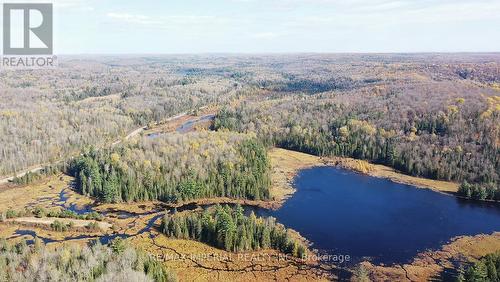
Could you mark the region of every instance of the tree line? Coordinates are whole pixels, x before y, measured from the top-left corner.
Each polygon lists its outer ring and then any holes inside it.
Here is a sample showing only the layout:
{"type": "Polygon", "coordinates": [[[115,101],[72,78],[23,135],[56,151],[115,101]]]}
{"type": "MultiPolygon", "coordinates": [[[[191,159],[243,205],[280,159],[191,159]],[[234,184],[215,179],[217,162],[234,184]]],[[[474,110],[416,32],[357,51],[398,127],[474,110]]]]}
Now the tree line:
{"type": "Polygon", "coordinates": [[[141,138],[108,150],[88,150],[70,164],[69,172],[76,177],[77,187],[80,193],[96,197],[103,202],[122,202],[156,200],[167,202],[177,202],[201,198],[220,197],[240,198],[255,200],[265,200],[269,198],[270,177],[269,162],[264,145],[248,135],[225,132],[195,132],[184,135],[178,134],[167,134],[152,138],[141,138]]]}
{"type": "Polygon", "coordinates": [[[80,214],[77,214],[76,212],[66,209],[47,209],[40,207],[35,207],[34,209],[28,208],[21,210],[17,211],[13,209],[8,209],[6,212],[0,211],[0,223],[6,219],[16,218],[21,217],[29,217],[33,216],[39,218],[47,217],[52,218],[68,218],[82,220],[92,220],[101,221],[104,219],[103,215],[96,212],[92,212],[80,214]]]}
{"type": "Polygon", "coordinates": [[[459,273],[457,279],[458,282],[485,282],[487,281],[496,282],[500,281],[500,253],[496,252],[498,253],[490,254],[482,258],[478,261],[468,266],[464,269],[459,269],[459,273]]]}
{"type": "Polygon", "coordinates": [[[182,213],[166,214],[162,220],[161,231],[168,236],[180,239],[188,239],[203,242],[224,250],[234,252],[240,252],[264,249],[274,249],[299,258],[305,257],[307,249],[302,243],[292,237],[283,225],[276,223],[275,219],[271,217],[267,218],[257,218],[253,211],[249,216],[246,216],[243,208],[239,205],[233,208],[226,205],[222,206],[218,205],[214,207],[205,209],[202,213],[182,213]]]}
{"type": "Polygon", "coordinates": [[[176,64],[166,61],[156,64],[147,59],[126,59],[118,65],[104,58],[99,58],[94,61],[64,60],[65,66],[50,74],[32,73],[28,75],[20,74],[0,74],[0,177],[8,177],[29,167],[57,161],[76,154],[86,146],[92,145],[99,147],[109,145],[137,127],[161,121],[168,117],[206,105],[218,103],[224,103],[253,90],[247,85],[237,84],[235,79],[215,73],[185,75],[176,64]],[[155,83],[159,80],[165,84],[155,83]]]}
{"type": "Polygon", "coordinates": [[[55,175],[65,171],[66,162],[62,162],[61,164],[55,165],[44,166],[41,170],[33,172],[30,171],[25,174],[21,176],[15,176],[12,181],[12,182],[16,184],[23,185],[30,184],[46,177],[49,176],[55,175]]]}
{"type": "Polygon", "coordinates": [[[160,282],[177,281],[175,274],[165,268],[162,264],[145,253],[126,245],[122,242],[113,242],[108,246],[97,243],[91,246],[71,245],[60,245],[56,247],[47,247],[39,238],[35,238],[30,244],[25,240],[15,243],[9,243],[4,239],[0,239],[0,281],[122,281],[155,281],[160,282]]]}
{"type": "MultiPolygon", "coordinates": [[[[276,146],[321,156],[344,156],[367,160],[389,166],[411,175],[443,180],[474,183],[489,189],[490,197],[498,191],[500,164],[500,149],[498,145],[500,117],[500,96],[473,96],[466,98],[446,98],[445,101],[432,97],[437,100],[431,109],[408,110],[405,100],[410,99],[415,103],[424,103],[424,97],[416,96],[421,92],[395,92],[391,90],[380,90],[373,96],[364,96],[368,101],[346,95],[323,94],[316,96],[307,96],[301,95],[278,97],[265,101],[250,102],[221,110],[216,118],[214,126],[216,130],[229,130],[239,132],[255,132],[260,140],[268,146],[276,146]]],[[[426,86],[431,89],[437,86],[426,86]]]]}
{"type": "Polygon", "coordinates": [[[481,183],[471,184],[466,181],[461,184],[458,191],[459,195],[468,199],[481,200],[485,200],[500,201],[500,188],[498,183],[481,183]]]}

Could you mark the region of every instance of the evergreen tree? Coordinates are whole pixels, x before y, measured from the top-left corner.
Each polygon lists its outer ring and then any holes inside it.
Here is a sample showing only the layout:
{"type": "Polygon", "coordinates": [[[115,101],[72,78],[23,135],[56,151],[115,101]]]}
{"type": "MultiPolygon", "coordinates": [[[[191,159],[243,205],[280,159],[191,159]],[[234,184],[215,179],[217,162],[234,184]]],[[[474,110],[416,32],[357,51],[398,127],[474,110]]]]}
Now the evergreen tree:
{"type": "Polygon", "coordinates": [[[160,230],[167,236],[182,239],[190,239],[200,241],[228,251],[242,252],[243,251],[273,248],[297,257],[303,257],[306,253],[307,248],[301,243],[290,236],[285,228],[273,219],[257,218],[254,213],[250,216],[245,216],[242,212],[241,207],[237,207],[232,209],[228,206],[217,206],[214,208],[209,208],[201,213],[187,214],[166,214],[163,218],[160,230]]]}

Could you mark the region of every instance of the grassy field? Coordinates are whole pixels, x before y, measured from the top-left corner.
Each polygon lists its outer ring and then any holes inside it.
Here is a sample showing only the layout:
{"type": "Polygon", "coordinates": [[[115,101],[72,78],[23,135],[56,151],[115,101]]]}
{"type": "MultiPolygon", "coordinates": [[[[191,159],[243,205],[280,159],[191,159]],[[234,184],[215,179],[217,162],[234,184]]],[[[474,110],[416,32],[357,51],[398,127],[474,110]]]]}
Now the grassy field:
{"type": "Polygon", "coordinates": [[[132,239],[131,243],[147,251],[167,265],[171,269],[175,269],[180,281],[296,281],[327,281],[333,278],[326,273],[327,269],[314,262],[307,263],[282,255],[275,251],[269,250],[241,253],[231,253],[211,247],[205,244],[193,241],[170,239],[162,235],[152,238],[146,235],[142,235],[132,239]]]}
{"type": "Polygon", "coordinates": [[[62,203],[61,195],[68,198],[65,203],[67,207],[73,204],[79,207],[93,203],[94,201],[75,192],[70,188],[73,178],[69,176],[61,174],[56,176],[48,177],[29,185],[19,186],[10,185],[4,186],[0,186],[0,211],[5,211],[9,209],[17,210],[21,210],[25,208],[31,208],[40,207],[44,208],[59,207],[64,204],[62,203]]]}

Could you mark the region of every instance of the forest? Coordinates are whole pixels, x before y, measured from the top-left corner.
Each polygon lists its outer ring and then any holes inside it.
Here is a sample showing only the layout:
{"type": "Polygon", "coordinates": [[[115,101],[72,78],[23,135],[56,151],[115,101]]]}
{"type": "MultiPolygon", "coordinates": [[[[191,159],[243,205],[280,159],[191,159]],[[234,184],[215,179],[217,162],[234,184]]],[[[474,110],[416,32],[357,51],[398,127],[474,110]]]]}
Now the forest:
{"type": "Polygon", "coordinates": [[[6,176],[35,165],[47,165],[78,154],[81,149],[90,145],[100,149],[119,139],[132,129],[165,119],[172,115],[210,104],[228,107],[219,115],[217,128],[227,128],[240,132],[254,132],[267,145],[275,145],[320,155],[340,155],[351,156],[389,165],[409,174],[431,178],[473,183],[498,183],[498,161],[500,94],[499,58],[493,54],[351,55],[303,54],[298,55],[248,56],[163,56],[121,59],[113,57],[67,58],[55,72],[5,72],[0,75],[0,175],[6,176]]]}
{"type": "MultiPolygon", "coordinates": [[[[410,175],[459,183],[458,196],[475,200],[500,201],[500,55],[484,54],[300,54],[278,55],[195,55],[127,57],[99,56],[73,56],[60,58],[60,66],[52,70],[0,71],[0,183],[7,193],[19,191],[32,182],[44,184],[45,179],[56,179],[61,171],[73,175],[77,192],[98,199],[94,204],[157,201],[168,203],[183,203],[198,199],[225,197],[233,199],[270,200],[271,168],[267,151],[274,146],[324,157],[345,156],[385,165],[410,175]],[[126,137],[131,131],[145,127],[149,129],[175,115],[186,112],[197,114],[204,105],[218,111],[212,128],[183,134],[174,132],[126,137]],[[9,184],[7,178],[34,167],[36,172],[17,177],[9,184]]],[[[46,247],[39,238],[18,243],[0,241],[0,281],[37,281],[50,280],[73,281],[176,281],[175,275],[144,253],[117,239],[108,246],[92,243],[87,246],[56,244],[46,247]]],[[[229,252],[247,252],[270,249],[302,258],[310,251],[296,234],[271,218],[261,218],[238,207],[216,206],[201,212],[178,212],[164,215],[160,231],[170,238],[195,240],[229,252]]],[[[8,200],[6,210],[0,212],[0,222],[22,216],[103,220],[109,215],[96,213],[78,214],[70,211],[34,208],[19,210],[8,200]]],[[[459,281],[499,281],[499,254],[484,257],[460,271],[459,281]]],[[[61,221],[52,221],[50,234],[61,237],[71,227],[61,221]]],[[[12,235],[8,240],[16,242],[31,235],[12,235]]],[[[134,229],[145,222],[142,218],[131,223],[134,229]]],[[[129,232],[130,227],[125,225],[116,232],[129,232]]],[[[136,205],[115,205],[133,209],[136,205]]]]}
{"type": "Polygon", "coordinates": [[[29,245],[24,240],[14,244],[9,242],[4,239],[0,239],[0,281],[122,281],[151,281],[164,282],[177,281],[175,274],[168,270],[159,262],[153,259],[142,251],[136,250],[120,240],[115,240],[108,245],[95,244],[91,246],[69,245],[62,245],[55,248],[47,247],[40,239],[36,238],[33,243],[29,245]]]}
{"type": "Polygon", "coordinates": [[[352,96],[348,93],[327,93],[312,95],[279,95],[266,100],[244,103],[238,106],[225,108],[221,110],[215,121],[215,130],[229,130],[239,132],[255,132],[260,140],[268,146],[276,146],[322,156],[346,156],[387,165],[411,175],[443,180],[462,182],[466,181],[488,188],[489,198],[494,198],[499,189],[500,156],[499,152],[500,130],[500,96],[488,96],[484,94],[492,90],[470,87],[461,90],[460,83],[438,82],[420,83],[419,88],[379,87],[356,91],[357,96],[352,96]]]}
{"type": "Polygon", "coordinates": [[[478,261],[469,266],[464,269],[460,269],[457,281],[462,282],[470,282],[487,281],[496,282],[500,281],[500,253],[493,253],[495,254],[490,254],[482,258],[478,261]]]}
{"type": "Polygon", "coordinates": [[[204,131],[185,134],[164,134],[154,138],[144,137],[107,150],[90,150],[74,160],[68,169],[76,178],[77,187],[80,193],[96,197],[103,202],[123,202],[157,200],[168,202],[179,202],[201,198],[220,197],[238,198],[256,200],[264,200],[269,198],[270,179],[269,162],[265,147],[250,135],[226,132],[210,132],[204,131]]]}
{"type": "Polygon", "coordinates": [[[242,207],[238,205],[233,208],[226,205],[222,206],[218,205],[213,208],[206,209],[202,212],[198,213],[183,213],[165,214],[161,227],[162,232],[168,236],[180,239],[189,239],[203,242],[227,251],[240,252],[254,250],[267,249],[271,248],[299,258],[304,258],[306,254],[307,248],[300,242],[289,234],[283,225],[276,223],[275,219],[271,217],[267,218],[257,218],[253,212],[248,216],[246,216],[242,207]]]}
{"type": "MultiPolygon", "coordinates": [[[[220,73],[186,74],[184,69],[189,67],[176,60],[167,58],[127,59],[112,57],[69,58],[63,58],[57,69],[51,70],[8,72],[0,72],[0,176],[13,176],[15,172],[37,165],[48,165],[78,154],[82,148],[92,145],[99,148],[118,140],[134,129],[156,122],[177,114],[211,104],[222,104],[248,92],[253,91],[251,86],[239,84],[235,79],[220,73]]],[[[199,60],[207,69],[213,64],[205,60],[199,60]]]]}

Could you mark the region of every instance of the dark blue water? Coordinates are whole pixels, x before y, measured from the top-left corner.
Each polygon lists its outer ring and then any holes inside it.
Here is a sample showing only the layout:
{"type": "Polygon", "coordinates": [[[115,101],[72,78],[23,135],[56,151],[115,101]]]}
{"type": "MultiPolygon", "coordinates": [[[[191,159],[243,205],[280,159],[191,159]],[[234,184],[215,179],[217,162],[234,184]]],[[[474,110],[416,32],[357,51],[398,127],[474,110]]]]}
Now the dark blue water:
{"type": "Polygon", "coordinates": [[[59,202],[61,202],[60,206],[65,209],[72,211],[79,215],[83,215],[89,213],[93,211],[91,207],[86,205],[81,208],[80,208],[75,204],[70,204],[68,207],[67,202],[69,198],[69,197],[65,188],[59,193],[59,202]]]}
{"type": "Polygon", "coordinates": [[[313,243],[313,248],[332,255],[349,255],[354,262],[367,257],[373,262],[388,264],[409,262],[417,254],[428,249],[438,249],[452,238],[461,235],[472,235],[500,231],[500,206],[495,204],[483,204],[461,200],[454,197],[424,189],[396,183],[383,179],[371,177],[331,167],[317,167],[301,171],[294,181],[297,191],[279,210],[270,212],[259,210],[260,215],[271,215],[286,226],[296,230],[313,243]]]}

